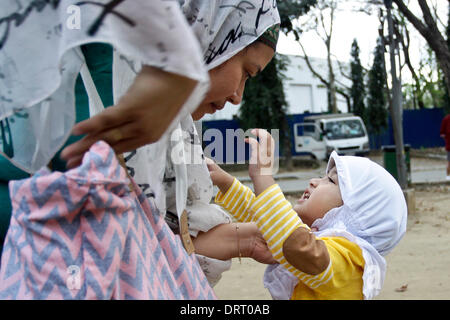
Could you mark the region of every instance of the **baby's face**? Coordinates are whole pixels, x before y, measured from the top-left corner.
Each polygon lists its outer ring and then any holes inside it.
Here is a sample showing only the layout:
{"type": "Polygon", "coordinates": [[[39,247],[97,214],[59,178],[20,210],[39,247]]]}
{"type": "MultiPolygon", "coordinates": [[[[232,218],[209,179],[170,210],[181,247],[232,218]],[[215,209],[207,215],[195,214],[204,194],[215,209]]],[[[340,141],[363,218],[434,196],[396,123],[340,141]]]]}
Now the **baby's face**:
{"type": "Polygon", "coordinates": [[[343,205],[342,199],[338,182],[338,177],[336,168],[334,165],[325,177],[319,178],[311,179],[309,183],[309,187],[297,201],[293,208],[304,223],[311,227],[311,226],[316,219],[321,218],[331,209],[343,205]]]}

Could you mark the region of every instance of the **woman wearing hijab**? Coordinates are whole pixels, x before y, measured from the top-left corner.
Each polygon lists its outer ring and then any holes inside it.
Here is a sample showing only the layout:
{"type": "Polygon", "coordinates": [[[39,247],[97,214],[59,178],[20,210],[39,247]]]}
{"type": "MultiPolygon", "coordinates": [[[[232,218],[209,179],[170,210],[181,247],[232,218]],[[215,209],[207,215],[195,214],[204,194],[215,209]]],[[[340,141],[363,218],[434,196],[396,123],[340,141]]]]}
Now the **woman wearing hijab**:
{"type": "MultiPolygon", "coordinates": [[[[183,214],[187,215],[190,235],[195,238],[200,234],[213,230],[218,234],[231,234],[236,237],[235,226],[230,225],[231,219],[220,207],[210,203],[213,196],[213,188],[194,121],[201,119],[205,113],[212,113],[223,108],[226,102],[240,104],[246,80],[262,71],[274,56],[279,29],[279,16],[275,1],[227,1],[226,4],[220,1],[211,1],[189,0],[182,3],[182,11],[200,43],[210,79],[210,88],[203,100],[192,115],[182,118],[177,127],[156,143],[140,148],[129,154],[125,154],[126,164],[131,174],[138,184],[146,189],[145,193],[155,200],[156,206],[171,227],[176,233],[182,227],[178,222],[183,220],[183,214]],[[222,229],[217,229],[220,224],[222,229]]],[[[219,259],[202,256],[200,247],[196,251],[200,263],[210,283],[214,285],[218,282],[223,272],[231,267],[231,257],[239,255],[239,250],[219,259]]],[[[243,225],[240,236],[243,246],[241,254],[247,254],[263,262],[267,261],[265,256],[266,248],[253,225],[243,225]],[[248,248],[244,248],[244,243],[249,244],[248,248]]],[[[122,63],[117,74],[125,75],[133,72],[126,63],[122,63]]],[[[225,237],[218,236],[217,242],[226,241],[225,237]]],[[[126,84],[117,82],[121,87],[126,88],[126,84]]]]}
{"type": "MultiPolygon", "coordinates": [[[[210,87],[206,95],[192,115],[180,118],[174,130],[168,130],[162,138],[156,143],[142,147],[125,155],[126,164],[131,175],[148,197],[154,199],[158,209],[175,232],[181,232],[179,222],[186,211],[190,235],[195,238],[201,232],[206,232],[222,224],[222,232],[236,234],[235,230],[228,230],[231,217],[217,206],[210,204],[213,194],[213,188],[204,157],[194,120],[200,120],[205,113],[212,113],[223,108],[227,101],[237,105],[241,102],[245,81],[263,70],[273,57],[278,37],[280,20],[275,2],[269,1],[229,1],[225,4],[219,1],[204,1],[193,0],[181,2],[181,6],[183,13],[200,43],[204,59],[210,78],[210,87]]],[[[121,96],[135,76],[139,63],[130,57],[118,56],[115,52],[114,67],[114,88],[115,96],[121,96]]],[[[221,273],[231,267],[230,255],[225,260],[213,259],[198,254],[198,259],[211,284],[216,284],[220,278],[221,273]]],[[[242,226],[242,242],[250,245],[247,249],[243,247],[241,253],[252,252],[254,258],[265,262],[257,255],[267,253],[264,243],[261,243],[255,228],[251,224],[242,226]],[[261,247],[261,253],[255,246],[261,247]]],[[[79,163],[80,153],[84,152],[91,141],[89,136],[63,150],[64,157],[73,165],[79,163]]],[[[90,119],[77,125],[74,130],[95,127],[97,122],[103,115],[101,114],[95,119],[90,119]]]]}
{"type": "MultiPolygon", "coordinates": [[[[182,5],[183,12],[200,42],[203,54],[211,79],[211,89],[200,104],[198,98],[203,96],[205,85],[201,67],[192,56],[177,57],[178,52],[164,42],[152,42],[158,49],[159,55],[147,57],[135,48],[146,35],[144,30],[153,29],[141,27],[143,34],[130,40],[135,47],[121,47],[117,44],[125,38],[126,30],[122,30],[109,20],[102,21],[103,25],[97,32],[104,31],[99,38],[76,39],[79,43],[108,40],[115,45],[113,69],[113,95],[116,105],[127,104],[137,106],[133,101],[137,94],[125,94],[143,88],[145,83],[135,84],[145,68],[141,65],[154,65],[167,71],[177,73],[197,81],[197,85],[164,135],[157,143],[140,148],[125,155],[129,171],[146,195],[154,201],[161,215],[169,217],[166,213],[170,211],[175,214],[175,224],[186,215],[189,221],[189,233],[193,236],[229,222],[229,217],[220,209],[209,204],[212,197],[212,186],[192,118],[185,115],[193,111],[193,106],[199,106],[192,115],[197,119],[222,107],[226,101],[238,103],[241,99],[246,79],[261,71],[273,56],[277,38],[279,18],[275,2],[245,1],[247,2],[232,1],[226,4],[200,1],[185,1],[182,5]],[[180,151],[181,145],[181,161],[174,161],[174,150],[180,151]],[[187,151],[199,161],[186,162],[187,151]]],[[[98,96],[90,78],[89,72],[82,68],[81,73],[89,101],[90,116],[98,115],[76,126],[73,133],[84,133],[88,135],[64,151],[63,155],[70,167],[78,163],[87,148],[98,139],[104,139],[118,151],[131,150],[125,146],[131,131],[135,134],[139,131],[117,129],[117,124],[113,127],[107,127],[109,116],[118,113],[119,108],[102,111],[104,103],[98,96]]],[[[23,161],[31,171],[38,169],[40,163],[47,163],[51,156],[60,144],[51,139],[38,148],[48,147],[39,163],[29,152],[23,161]]],[[[229,263],[205,257],[202,265],[214,272],[208,275],[211,283],[217,282],[221,272],[229,267],[229,263]],[[216,263],[223,265],[217,268],[216,263]]],[[[176,18],[167,19],[161,14],[160,19],[152,20],[167,25],[172,34],[176,18]]],[[[166,39],[167,32],[158,28],[152,36],[156,39],[166,39]]],[[[139,18],[149,22],[148,15],[132,12],[139,18]]],[[[96,20],[86,13],[84,25],[96,20]]],[[[178,43],[185,51],[188,36],[178,43]]],[[[68,78],[72,81],[77,73],[75,68],[68,78]]],[[[120,15],[109,13],[113,17],[124,17],[124,12],[120,10],[120,15]]],[[[80,64],[84,66],[83,55],[78,55],[76,59],[82,59],[80,64]]],[[[65,134],[58,138],[63,142],[68,132],[64,130],[65,134]]],[[[161,91],[168,97],[171,91],[161,91]]],[[[161,11],[154,11],[156,17],[161,11]]],[[[143,50],[153,52],[148,47],[143,50]]],[[[52,119],[45,123],[55,123],[52,119]]],[[[54,116],[55,112],[46,113],[54,116]]],[[[178,39],[183,37],[179,32],[178,39]]]]}

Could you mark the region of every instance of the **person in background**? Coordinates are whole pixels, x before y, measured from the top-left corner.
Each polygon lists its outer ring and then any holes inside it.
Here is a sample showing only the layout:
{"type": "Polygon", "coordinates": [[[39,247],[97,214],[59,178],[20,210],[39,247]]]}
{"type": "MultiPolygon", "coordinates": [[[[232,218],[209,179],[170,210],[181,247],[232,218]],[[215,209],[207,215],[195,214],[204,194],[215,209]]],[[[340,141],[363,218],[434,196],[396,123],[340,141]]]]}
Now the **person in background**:
{"type": "Polygon", "coordinates": [[[450,114],[444,117],[441,124],[440,131],[440,135],[445,141],[445,148],[447,155],[446,181],[450,181],[450,114]]]}

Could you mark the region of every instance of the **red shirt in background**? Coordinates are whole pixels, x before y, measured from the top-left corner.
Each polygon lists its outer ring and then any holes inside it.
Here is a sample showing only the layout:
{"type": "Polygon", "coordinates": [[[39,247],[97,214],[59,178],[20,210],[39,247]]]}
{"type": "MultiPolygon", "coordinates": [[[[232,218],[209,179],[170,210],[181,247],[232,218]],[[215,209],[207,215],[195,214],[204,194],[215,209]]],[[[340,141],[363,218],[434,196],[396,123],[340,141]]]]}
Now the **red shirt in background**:
{"type": "Polygon", "coordinates": [[[445,143],[445,149],[448,151],[450,151],[450,114],[446,116],[445,116],[443,120],[442,121],[440,131],[440,135],[444,135],[445,143]]]}

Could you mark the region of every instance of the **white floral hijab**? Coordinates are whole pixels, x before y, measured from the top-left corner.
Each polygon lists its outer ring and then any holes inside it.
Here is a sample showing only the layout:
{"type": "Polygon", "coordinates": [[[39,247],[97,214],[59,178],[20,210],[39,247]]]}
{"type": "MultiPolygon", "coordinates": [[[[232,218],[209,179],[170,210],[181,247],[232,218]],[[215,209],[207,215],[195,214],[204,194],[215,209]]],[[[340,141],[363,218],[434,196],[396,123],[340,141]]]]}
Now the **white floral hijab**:
{"type": "Polygon", "coordinates": [[[79,46],[91,42],[103,42],[111,44],[117,52],[136,61],[191,78],[198,81],[198,86],[180,113],[178,119],[191,113],[202,99],[208,87],[208,76],[203,62],[201,50],[176,1],[152,0],[104,0],[82,1],[67,0],[51,1],[16,0],[2,0],[0,15],[0,119],[1,129],[0,152],[20,168],[28,172],[32,173],[45,166],[66,141],[75,122],[74,95],[75,82],[84,62],[79,46]]]}
{"type": "Polygon", "coordinates": [[[179,0],[182,10],[198,39],[203,50],[204,60],[208,68],[211,69],[219,65],[229,59],[244,48],[259,38],[269,27],[280,23],[280,18],[278,13],[276,0],[252,0],[248,1],[232,0],[211,1],[197,0],[179,0]]]}

